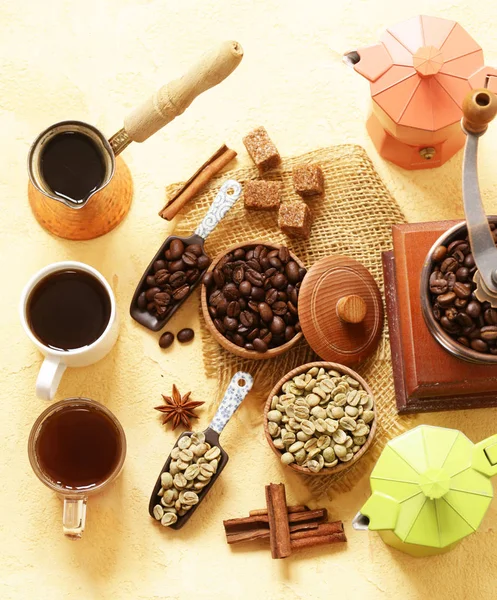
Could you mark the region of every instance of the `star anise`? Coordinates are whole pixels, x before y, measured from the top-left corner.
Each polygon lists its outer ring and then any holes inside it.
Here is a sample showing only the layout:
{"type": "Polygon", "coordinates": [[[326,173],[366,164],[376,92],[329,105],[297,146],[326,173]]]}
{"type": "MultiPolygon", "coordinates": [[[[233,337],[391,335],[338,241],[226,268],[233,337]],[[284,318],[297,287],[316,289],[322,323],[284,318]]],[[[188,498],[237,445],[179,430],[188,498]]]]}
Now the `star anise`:
{"type": "Polygon", "coordinates": [[[197,402],[190,400],[191,391],[182,396],[175,385],[173,384],[171,396],[162,395],[166,404],[154,408],[166,415],[163,421],[164,424],[172,420],[172,428],[176,429],[181,422],[187,429],[191,429],[191,419],[197,419],[198,417],[195,413],[196,408],[204,404],[204,402],[197,402]]]}

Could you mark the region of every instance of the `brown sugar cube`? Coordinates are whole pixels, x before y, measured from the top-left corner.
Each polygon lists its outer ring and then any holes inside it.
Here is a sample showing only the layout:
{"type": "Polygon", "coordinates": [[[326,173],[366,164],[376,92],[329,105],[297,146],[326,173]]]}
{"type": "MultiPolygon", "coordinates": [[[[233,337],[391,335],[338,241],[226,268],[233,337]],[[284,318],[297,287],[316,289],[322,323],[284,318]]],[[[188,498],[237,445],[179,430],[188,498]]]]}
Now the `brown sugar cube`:
{"type": "Polygon", "coordinates": [[[312,224],[312,215],[308,205],[301,201],[290,201],[282,204],[279,209],[278,222],[280,229],[286,234],[291,237],[301,238],[305,239],[309,238],[312,224]]]}
{"type": "Polygon", "coordinates": [[[280,192],[282,183],[273,181],[263,181],[251,180],[246,183],[244,189],[244,204],[246,209],[253,210],[277,210],[281,203],[280,192]]]}
{"type": "Polygon", "coordinates": [[[303,198],[316,195],[322,195],[324,191],[324,179],[322,170],[320,164],[306,164],[293,167],[293,183],[295,191],[303,198]]]}
{"type": "Polygon", "coordinates": [[[265,128],[261,126],[251,132],[243,138],[243,142],[248,152],[261,174],[279,165],[282,160],[276,147],[269,137],[265,128]]]}

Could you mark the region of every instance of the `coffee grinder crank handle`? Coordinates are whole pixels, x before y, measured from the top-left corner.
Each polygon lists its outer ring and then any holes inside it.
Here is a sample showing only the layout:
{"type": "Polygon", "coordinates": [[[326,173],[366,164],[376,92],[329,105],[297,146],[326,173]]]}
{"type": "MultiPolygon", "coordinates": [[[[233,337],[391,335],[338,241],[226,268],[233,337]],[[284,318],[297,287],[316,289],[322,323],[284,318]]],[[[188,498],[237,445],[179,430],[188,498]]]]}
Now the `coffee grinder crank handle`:
{"type": "Polygon", "coordinates": [[[489,124],[497,114],[497,97],[489,89],[478,89],[470,92],[466,97],[463,103],[463,117],[461,125],[464,132],[467,136],[463,162],[463,202],[471,248],[478,270],[474,277],[477,284],[477,296],[483,300],[487,300],[497,307],[497,250],[484,209],[479,188],[477,168],[478,143],[479,137],[485,133],[489,124]]]}
{"type": "Polygon", "coordinates": [[[183,113],[197,96],[220,83],[232,73],[240,62],[243,56],[243,49],[237,41],[225,41],[216,48],[207,53],[185,74],[180,78],[172,81],[162,87],[150,98],[130,113],[124,120],[124,127],[108,140],[116,155],[123,151],[132,141],[143,142],[179,115],[183,113]]]}

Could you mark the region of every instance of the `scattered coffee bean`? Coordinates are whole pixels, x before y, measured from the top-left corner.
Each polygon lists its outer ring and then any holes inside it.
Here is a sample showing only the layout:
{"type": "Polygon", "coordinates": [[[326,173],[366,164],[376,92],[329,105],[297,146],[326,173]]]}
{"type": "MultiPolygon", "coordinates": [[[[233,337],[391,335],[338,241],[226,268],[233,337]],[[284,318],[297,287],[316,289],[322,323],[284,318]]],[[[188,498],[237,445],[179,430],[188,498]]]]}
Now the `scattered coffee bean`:
{"type": "MultiPolygon", "coordinates": [[[[429,288],[432,304],[433,315],[447,333],[462,345],[471,348],[477,352],[497,354],[497,309],[491,307],[490,302],[480,302],[474,294],[476,287],[473,278],[476,268],[468,237],[452,241],[448,246],[439,246],[433,253],[433,265],[429,283],[429,288]]],[[[497,237],[495,224],[490,224],[495,240],[497,237]]]]}
{"type": "Polygon", "coordinates": [[[159,341],[159,346],[164,349],[168,348],[173,344],[174,340],[174,336],[171,332],[167,331],[167,332],[163,333],[160,338],[159,341]]]}
{"type": "Polygon", "coordinates": [[[205,276],[203,282],[206,287],[210,315],[217,330],[231,342],[248,350],[263,353],[288,342],[300,331],[297,306],[299,289],[306,272],[292,259],[288,248],[272,249],[263,245],[259,245],[249,249],[239,248],[223,257],[212,271],[205,276]]]}
{"type": "Polygon", "coordinates": [[[186,343],[191,341],[194,337],[194,331],[190,328],[185,328],[181,330],[177,333],[177,338],[180,343],[186,343]]]}

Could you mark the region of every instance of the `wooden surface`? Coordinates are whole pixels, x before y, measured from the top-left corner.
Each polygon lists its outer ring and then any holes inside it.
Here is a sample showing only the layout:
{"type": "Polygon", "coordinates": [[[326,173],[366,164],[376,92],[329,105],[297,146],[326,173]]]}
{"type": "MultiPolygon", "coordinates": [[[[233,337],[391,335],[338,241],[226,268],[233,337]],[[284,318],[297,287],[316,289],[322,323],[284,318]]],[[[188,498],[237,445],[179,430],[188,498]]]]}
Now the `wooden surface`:
{"type": "Polygon", "coordinates": [[[104,235],[119,225],[129,211],[133,195],[133,183],[129,169],[121,157],[117,157],[115,173],[108,185],[91,197],[83,208],[77,209],[70,208],[62,203],[47,197],[30,183],[28,185],[28,197],[33,213],[40,225],[53,235],[70,240],[90,240],[104,235]]]}
{"type": "MultiPolygon", "coordinates": [[[[297,343],[302,337],[301,331],[290,341],[278,347],[270,349],[266,353],[261,353],[254,351],[249,351],[231,342],[218,331],[214,325],[208,310],[206,287],[202,283],[201,288],[201,303],[202,311],[205,323],[210,332],[217,342],[224,348],[230,352],[242,358],[246,358],[254,360],[264,360],[276,357],[287,351],[297,343]]],[[[220,260],[227,254],[238,248],[250,248],[260,244],[278,250],[281,246],[277,244],[270,244],[260,240],[256,240],[240,244],[236,244],[219,253],[212,262],[206,273],[212,272],[216,267],[220,260]]],[[[305,267],[301,260],[292,252],[290,252],[291,257],[301,267],[305,267]]]]}
{"type": "Polygon", "coordinates": [[[233,72],[240,62],[243,56],[243,50],[240,44],[234,41],[225,41],[215,48],[206,53],[191,69],[180,78],[170,82],[161,88],[157,93],[126,117],[124,123],[124,128],[131,139],[137,142],[143,142],[160,129],[185,111],[197,96],[220,83],[233,72]]]}
{"type": "MultiPolygon", "coordinates": [[[[383,304],[377,284],[365,267],[356,261],[344,256],[334,255],[320,260],[310,268],[302,284],[299,297],[299,315],[303,333],[310,346],[323,360],[348,365],[357,363],[368,357],[376,348],[380,338],[383,326],[383,304]],[[360,296],[365,303],[366,311],[363,319],[358,322],[348,322],[340,317],[337,308],[338,303],[346,296],[360,296]]],[[[353,302],[354,305],[360,308],[360,304],[353,302]]]]}
{"type": "MultiPolygon", "coordinates": [[[[282,452],[275,447],[271,436],[268,429],[268,424],[267,415],[271,408],[271,403],[273,396],[279,394],[284,383],[296,376],[307,371],[315,366],[319,368],[322,367],[329,370],[334,369],[344,374],[349,375],[359,381],[366,392],[374,399],[373,392],[364,379],[351,369],[341,364],[329,362],[325,362],[319,361],[302,365],[294,369],[281,378],[271,391],[265,404],[263,421],[266,440],[273,451],[281,463],[281,458],[282,452]]],[[[301,474],[313,476],[327,476],[334,475],[349,468],[359,460],[368,450],[375,436],[377,427],[376,420],[376,406],[374,402],[373,409],[375,413],[375,417],[370,426],[370,433],[365,443],[349,462],[340,462],[333,468],[324,468],[320,471],[316,473],[294,463],[285,466],[301,474]]]]}
{"type": "Polygon", "coordinates": [[[488,406],[497,406],[495,391],[497,387],[497,367],[490,365],[476,365],[454,357],[441,346],[430,333],[422,316],[420,300],[420,274],[427,253],[438,237],[458,221],[440,221],[436,222],[393,226],[395,267],[388,252],[384,257],[384,269],[387,309],[398,410],[402,413],[409,413],[470,408],[488,406]]]}

